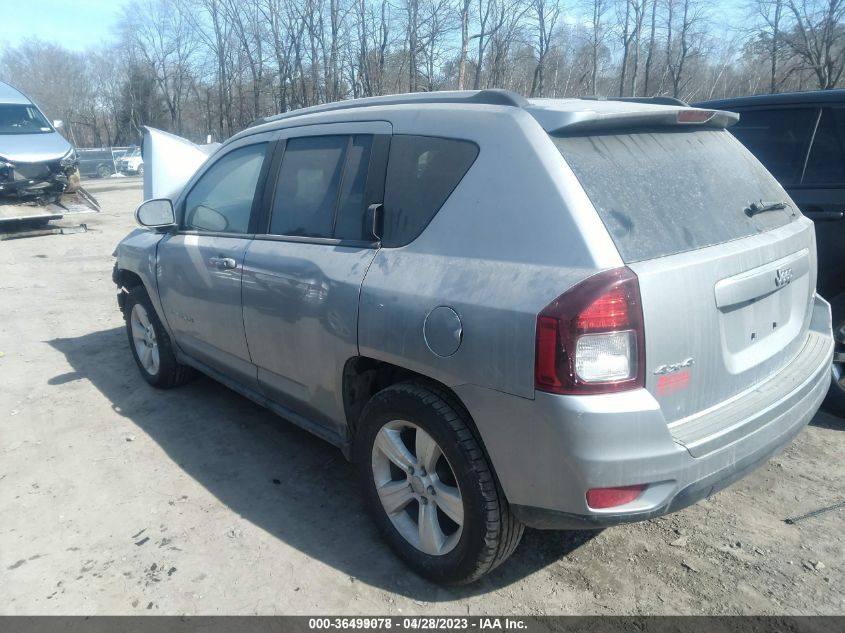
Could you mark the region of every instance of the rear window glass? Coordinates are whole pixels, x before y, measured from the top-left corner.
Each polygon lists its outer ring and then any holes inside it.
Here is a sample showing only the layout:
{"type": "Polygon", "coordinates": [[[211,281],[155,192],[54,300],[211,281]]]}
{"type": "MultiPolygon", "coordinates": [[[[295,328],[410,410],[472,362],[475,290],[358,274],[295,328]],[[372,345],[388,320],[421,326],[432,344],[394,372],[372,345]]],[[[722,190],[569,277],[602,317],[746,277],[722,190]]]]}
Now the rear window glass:
{"type": "Polygon", "coordinates": [[[451,139],[406,135],[396,135],[392,137],[386,178],[384,204],[384,223],[382,245],[388,247],[401,246],[409,243],[421,233],[448,198],[471,166],[478,153],[478,148],[473,142],[451,139]]]}
{"type": "Polygon", "coordinates": [[[583,186],[624,260],[630,262],[665,256],[713,245],[763,232],[789,223],[794,216],[790,209],[764,212],[750,217],[743,211],[754,201],[774,202],[786,200],[786,195],[774,179],[740,143],[724,130],[646,131],[635,133],[561,137],[553,137],[553,141],[583,186]]]}

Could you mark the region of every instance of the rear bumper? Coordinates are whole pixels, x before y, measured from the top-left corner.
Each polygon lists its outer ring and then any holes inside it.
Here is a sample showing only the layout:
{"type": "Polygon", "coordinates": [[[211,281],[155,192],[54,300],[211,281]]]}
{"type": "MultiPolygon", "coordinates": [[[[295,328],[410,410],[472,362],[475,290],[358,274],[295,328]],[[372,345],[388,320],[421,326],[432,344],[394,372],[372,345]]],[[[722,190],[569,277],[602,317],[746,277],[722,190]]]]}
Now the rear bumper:
{"type": "Polygon", "coordinates": [[[598,528],[647,519],[679,510],[726,487],[759,466],[789,443],[816,413],[829,387],[829,367],[833,349],[829,304],[816,297],[808,340],[796,359],[769,380],[710,414],[728,416],[742,409],[742,403],[757,403],[775,382],[791,386],[749,413],[743,419],[734,419],[687,447],[683,433],[669,429],[656,400],[645,389],[618,394],[582,397],[560,396],[537,392],[533,401],[471,386],[455,388],[475,420],[500,481],[515,514],[530,527],[550,529],[598,528]],[[648,483],[640,499],[610,510],[594,510],[586,504],[587,489],[648,483]]]}

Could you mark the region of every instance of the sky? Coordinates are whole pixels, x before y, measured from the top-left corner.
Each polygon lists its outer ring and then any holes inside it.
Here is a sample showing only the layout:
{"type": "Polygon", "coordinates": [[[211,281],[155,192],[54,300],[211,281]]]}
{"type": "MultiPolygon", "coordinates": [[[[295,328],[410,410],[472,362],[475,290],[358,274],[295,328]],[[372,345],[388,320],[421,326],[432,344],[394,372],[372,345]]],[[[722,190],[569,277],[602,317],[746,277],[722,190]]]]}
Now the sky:
{"type": "Polygon", "coordinates": [[[28,38],[37,37],[41,39],[59,43],[66,48],[79,51],[84,50],[103,41],[111,39],[113,28],[119,13],[130,0],[0,0],[2,7],[2,19],[0,19],[0,48],[8,44],[13,46],[28,38]]]}
{"type": "MultiPolygon", "coordinates": [[[[28,38],[37,37],[41,39],[58,43],[67,48],[78,51],[87,49],[114,38],[114,27],[121,10],[132,0],[0,0],[3,15],[0,19],[0,50],[5,44],[14,46],[28,38]]],[[[711,11],[722,18],[714,21],[713,28],[729,30],[740,26],[743,20],[742,0],[713,0],[710,6],[711,11]]],[[[572,2],[563,1],[565,6],[575,6],[572,2]]],[[[578,20],[575,16],[567,16],[570,21],[578,20]]]]}

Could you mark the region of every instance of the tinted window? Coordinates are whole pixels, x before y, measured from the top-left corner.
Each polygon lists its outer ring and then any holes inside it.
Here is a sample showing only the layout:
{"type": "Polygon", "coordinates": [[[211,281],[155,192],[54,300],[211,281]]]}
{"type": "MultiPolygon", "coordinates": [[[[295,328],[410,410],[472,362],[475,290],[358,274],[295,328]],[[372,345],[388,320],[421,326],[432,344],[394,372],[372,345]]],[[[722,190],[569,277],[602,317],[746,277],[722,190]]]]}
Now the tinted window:
{"type": "Polygon", "coordinates": [[[248,233],[250,216],[257,185],[267,146],[266,142],[233,150],[214,163],[201,177],[187,196],[184,228],[192,230],[244,233],[248,233]]]}
{"type": "Polygon", "coordinates": [[[794,217],[789,209],[766,212],[749,217],[744,211],[752,201],[772,202],[786,199],[786,193],[755,158],[725,130],[648,132],[553,138],[554,142],[581,183],[626,262],[640,261],[700,248],[759,233],[788,223],[794,217]]]}
{"type": "Polygon", "coordinates": [[[270,230],[271,234],[315,237],[331,237],[333,217],[348,138],[344,136],[324,136],[291,139],[287,141],[275,194],[270,230]]]}
{"type": "Polygon", "coordinates": [[[840,185],[845,184],[845,153],[843,146],[843,133],[845,129],[845,110],[839,109],[834,110],[824,109],[813,142],[803,180],[803,184],[824,185],[840,185]]]}
{"type": "Polygon", "coordinates": [[[367,202],[365,195],[373,136],[355,136],[349,146],[344,176],[342,183],[333,236],[340,239],[348,239],[359,240],[364,239],[364,213],[367,202]]]}
{"type": "Polygon", "coordinates": [[[364,240],[365,194],[373,137],[369,135],[338,135],[288,139],[276,188],[270,227],[270,234],[353,240],[364,240]]]}
{"type": "Polygon", "coordinates": [[[388,247],[404,245],[415,239],[428,224],[464,176],[478,155],[478,148],[473,142],[429,137],[397,135],[392,138],[385,185],[383,245],[388,247]]]}
{"type": "Polygon", "coordinates": [[[797,184],[800,180],[808,145],[816,121],[817,113],[816,108],[791,108],[789,109],[753,110],[740,112],[740,122],[730,128],[732,133],[756,156],[781,183],[786,185],[797,184]]]}

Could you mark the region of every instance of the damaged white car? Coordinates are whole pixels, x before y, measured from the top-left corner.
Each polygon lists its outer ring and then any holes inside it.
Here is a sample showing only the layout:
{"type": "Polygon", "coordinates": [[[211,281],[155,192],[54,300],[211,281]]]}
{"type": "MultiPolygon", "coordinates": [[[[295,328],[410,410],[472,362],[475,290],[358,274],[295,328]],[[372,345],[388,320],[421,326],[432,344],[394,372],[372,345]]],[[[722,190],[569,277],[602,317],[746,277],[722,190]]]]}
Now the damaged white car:
{"type": "Polygon", "coordinates": [[[56,129],[62,126],[60,121],[50,123],[42,112],[28,97],[7,84],[0,82],[0,222],[21,221],[45,221],[59,218],[66,214],[99,211],[97,201],[80,186],[77,154],[73,147],[56,129]]]}

